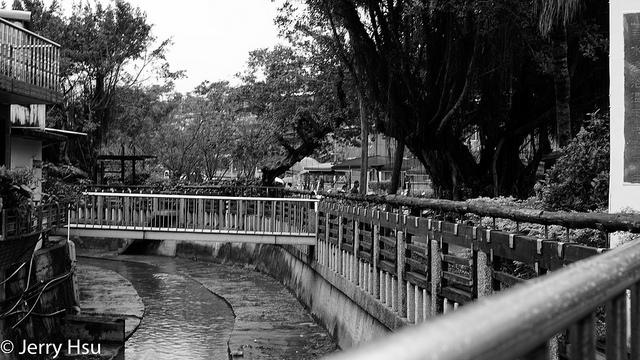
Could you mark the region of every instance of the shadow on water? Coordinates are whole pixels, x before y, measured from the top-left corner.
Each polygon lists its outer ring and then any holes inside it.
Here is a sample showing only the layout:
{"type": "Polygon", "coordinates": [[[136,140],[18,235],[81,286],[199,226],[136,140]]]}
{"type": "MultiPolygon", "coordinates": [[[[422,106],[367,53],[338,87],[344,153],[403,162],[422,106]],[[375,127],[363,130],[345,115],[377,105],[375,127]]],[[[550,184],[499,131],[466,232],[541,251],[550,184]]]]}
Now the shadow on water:
{"type": "Polygon", "coordinates": [[[132,283],[145,305],[145,314],[140,326],[126,343],[125,356],[126,360],[199,359],[227,359],[227,341],[234,325],[234,315],[232,309],[223,299],[209,291],[196,281],[179,274],[171,263],[161,264],[157,266],[137,262],[90,259],[89,264],[118,272],[132,283]]]}

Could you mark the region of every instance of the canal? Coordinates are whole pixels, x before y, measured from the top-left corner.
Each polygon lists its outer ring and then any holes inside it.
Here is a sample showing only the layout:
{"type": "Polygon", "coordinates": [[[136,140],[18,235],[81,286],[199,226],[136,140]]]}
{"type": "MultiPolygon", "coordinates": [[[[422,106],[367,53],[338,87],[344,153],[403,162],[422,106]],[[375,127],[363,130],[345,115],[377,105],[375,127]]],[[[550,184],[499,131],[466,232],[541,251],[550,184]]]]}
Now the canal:
{"type": "Polygon", "coordinates": [[[125,351],[125,359],[228,359],[227,342],[232,337],[232,344],[242,344],[239,348],[230,350],[243,353],[246,359],[314,359],[336,350],[336,346],[326,331],[316,323],[311,316],[291,293],[277,281],[249,267],[237,266],[178,258],[132,255],[122,255],[105,258],[79,257],[79,263],[115,271],[131,282],[145,306],[144,316],[139,327],[127,341],[125,351]]]}

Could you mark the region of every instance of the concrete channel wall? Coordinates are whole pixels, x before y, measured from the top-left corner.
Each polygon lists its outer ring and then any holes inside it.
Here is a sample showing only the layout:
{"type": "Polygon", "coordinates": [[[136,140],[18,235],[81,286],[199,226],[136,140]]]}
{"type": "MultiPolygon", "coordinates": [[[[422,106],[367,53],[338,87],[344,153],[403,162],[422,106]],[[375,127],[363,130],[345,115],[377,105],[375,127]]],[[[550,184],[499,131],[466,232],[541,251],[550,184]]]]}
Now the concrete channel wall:
{"type": "Polygon", "coordinates": [[[193,242],[182,241],[178,242],[167,242],[154,246],[158,255],[169,255],[173,250],[176,256],[228,263],[254,265],[259,270],[277,279],[292,291],[311,313],[329,332],[343,350],[359,344],[370,341],[404,325],[403,321],[356,286],[331,273],[327,269],[308,259],[304,251],[292,246],[285,247],[265,244],[242,244],[193,242]]]}

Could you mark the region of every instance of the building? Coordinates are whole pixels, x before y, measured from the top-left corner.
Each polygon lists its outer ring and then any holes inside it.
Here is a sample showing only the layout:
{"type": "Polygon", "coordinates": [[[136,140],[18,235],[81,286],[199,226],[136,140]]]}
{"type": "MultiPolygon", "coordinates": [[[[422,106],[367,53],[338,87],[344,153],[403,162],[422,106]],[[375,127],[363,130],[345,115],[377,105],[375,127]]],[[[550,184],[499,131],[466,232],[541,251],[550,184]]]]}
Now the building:
{"type": "Polygon", "coordinates": [[[0,92],[0,118],[3,133],[0,137],[0,165],[12,170],[21,169],[32,173],[33,181],[31,185],[35,190],[35,199],[39,200],[42,178],[42,149],[53,143],[64,141],[66,137],[60,130],[46,128],[46,105],[60,103],[62,99],[59,82],[60,45],[28,30],[31,13],[23,11],[0,10],[0,92]]]}

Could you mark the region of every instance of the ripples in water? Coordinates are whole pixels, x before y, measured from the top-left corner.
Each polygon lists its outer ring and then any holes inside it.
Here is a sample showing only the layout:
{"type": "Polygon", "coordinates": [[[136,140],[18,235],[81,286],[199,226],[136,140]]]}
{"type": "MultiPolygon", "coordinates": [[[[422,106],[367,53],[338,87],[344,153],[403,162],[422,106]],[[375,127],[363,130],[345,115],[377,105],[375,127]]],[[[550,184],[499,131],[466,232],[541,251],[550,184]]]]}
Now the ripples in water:
{"type": "Polygon", "coordinates": [[[234,325],[233,312],[225,301],[209,291],[200,284],[193,280],[167,269],[142,263],[92,260],[92,264],[116,271],[131,281],[145,305],[145,315],[140,326],[126,343],[125,356],[127,360],[212,359],[227,360],[227,341],[234,325]]]}

